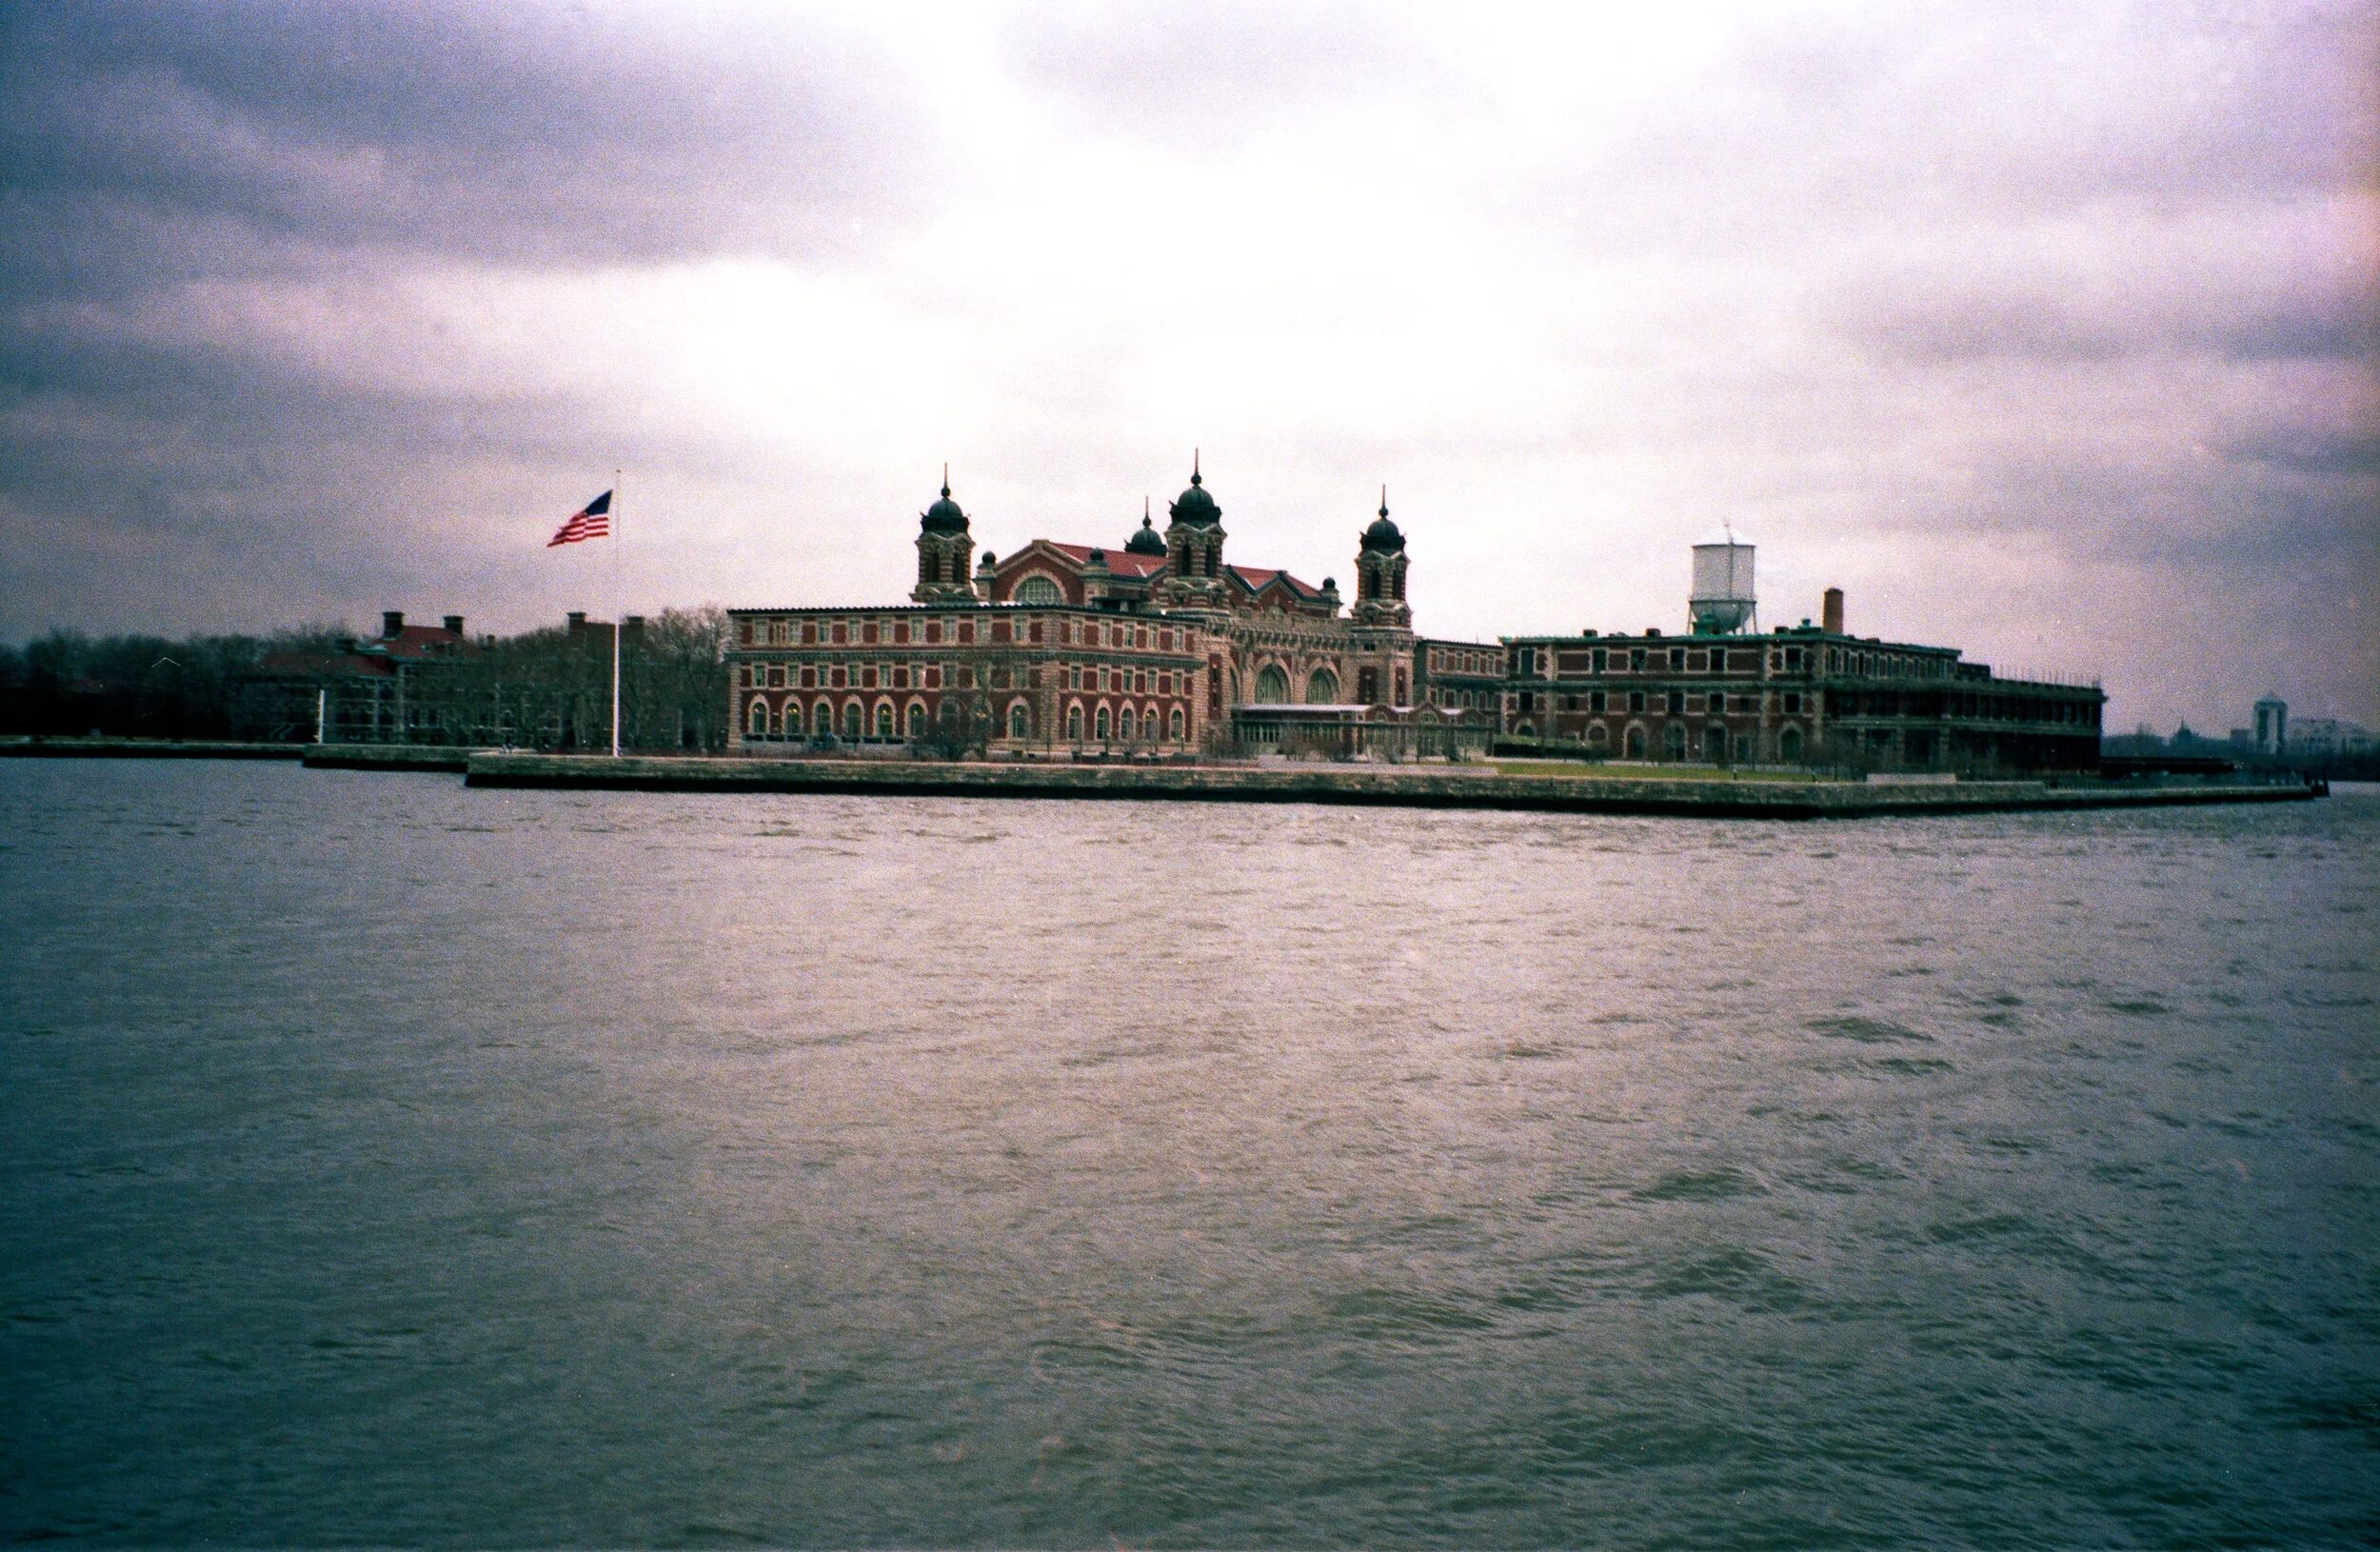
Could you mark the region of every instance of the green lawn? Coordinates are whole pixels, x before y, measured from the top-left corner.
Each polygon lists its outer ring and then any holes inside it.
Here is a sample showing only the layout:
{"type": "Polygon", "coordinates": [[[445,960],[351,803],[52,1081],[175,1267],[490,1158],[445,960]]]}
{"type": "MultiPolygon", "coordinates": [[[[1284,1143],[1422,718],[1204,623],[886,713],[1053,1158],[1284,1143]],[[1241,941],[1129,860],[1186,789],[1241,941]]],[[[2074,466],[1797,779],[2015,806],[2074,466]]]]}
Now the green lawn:
{"type": "Polygon", "coordinates": [[[1520,759],[1491,762],[1498,774],[1563,777],[1577,779],[1655,779],[1678,781],[1810,783],[1819,780],[1815,773],[1805,770],[1739,770],[1695,765],[1669,766],[1638,764],[1625,765],[1553,760],[1520,759]]]}

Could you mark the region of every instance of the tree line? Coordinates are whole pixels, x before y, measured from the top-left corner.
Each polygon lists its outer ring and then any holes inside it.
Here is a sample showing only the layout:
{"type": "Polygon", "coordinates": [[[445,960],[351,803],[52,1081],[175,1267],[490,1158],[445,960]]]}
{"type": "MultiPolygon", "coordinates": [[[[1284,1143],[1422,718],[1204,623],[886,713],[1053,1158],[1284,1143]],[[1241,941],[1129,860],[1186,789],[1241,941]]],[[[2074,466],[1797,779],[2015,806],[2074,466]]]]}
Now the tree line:
{"type": "MultiPolygon", "coordinates": [[[[611,627],[546,627],[506,638],[483,637],[448,653],[418,660],[386,654],[384,642],[327,622],[260,635],[104,636],[57,629],[22,647],[0,644],[0,734],[311,742],[319,732],[328,742],[391,742],[548,748],[600,747],[610,743],[611,627]]],[[[632,621],[620,641],[623,747],[704,751],[724,746],[727,688],[724,610],[705,605],[632,621]]]]}

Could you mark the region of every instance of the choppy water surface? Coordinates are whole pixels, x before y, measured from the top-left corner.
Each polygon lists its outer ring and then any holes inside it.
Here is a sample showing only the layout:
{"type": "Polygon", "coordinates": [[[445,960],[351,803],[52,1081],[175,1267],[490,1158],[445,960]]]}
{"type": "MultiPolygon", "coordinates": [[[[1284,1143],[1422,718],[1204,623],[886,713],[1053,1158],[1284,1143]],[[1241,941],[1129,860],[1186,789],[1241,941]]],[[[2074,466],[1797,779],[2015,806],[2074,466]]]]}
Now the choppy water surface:
{"type": "Polygon", "coordinates": [[[2380,1531],[2380,797],[2273,807],[1788,826],[1348,809],[467,792],[450,781],[228,765],[6,761],[0,777],[0,1534],[163,1542],[1902,1544],[2338,1542],[2380,1531]]]}

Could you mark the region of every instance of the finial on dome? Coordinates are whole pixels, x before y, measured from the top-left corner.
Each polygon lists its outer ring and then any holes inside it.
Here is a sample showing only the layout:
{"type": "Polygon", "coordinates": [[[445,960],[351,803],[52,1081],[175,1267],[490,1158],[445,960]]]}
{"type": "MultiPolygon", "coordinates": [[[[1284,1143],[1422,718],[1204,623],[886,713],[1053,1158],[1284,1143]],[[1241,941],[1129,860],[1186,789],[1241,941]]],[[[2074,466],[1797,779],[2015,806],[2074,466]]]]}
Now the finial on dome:
{"type": "Polygon", "coordinates": [[[1194,447],[1194,469],[1191,483],[1194,487],[1201,485],[1202,481],[1200,469],[1200,450],[1194,447]]]}
{"type": "Polygon", "coordinates": [[[945,499],[950,498],[949,466],[946,460],[943,467],[941,492],[942,497],[945,499]]]}
{"type": "Polygon", "coordinates": [[[1382,485],[1380,499],[1381,503],[1378,512],[1379,517],[1385,518],[1389,516],[1389,510],[1387,503],[1385,483],[1382,485]]]}

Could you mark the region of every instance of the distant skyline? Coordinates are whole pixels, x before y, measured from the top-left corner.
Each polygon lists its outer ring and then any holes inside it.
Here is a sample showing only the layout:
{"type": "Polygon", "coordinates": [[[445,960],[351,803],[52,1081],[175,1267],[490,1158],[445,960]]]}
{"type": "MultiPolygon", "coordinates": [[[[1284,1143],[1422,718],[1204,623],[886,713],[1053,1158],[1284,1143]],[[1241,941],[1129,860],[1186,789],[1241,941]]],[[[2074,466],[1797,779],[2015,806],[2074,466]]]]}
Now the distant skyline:
{"type": "Polygon", "coordinates": [[[947,462],[980,545],[1006,551],[1034,537],[1116,545],[1183,485],[1197,445],[1239,561],[1352,584],[1352,554],[1382,484],[1411,545],[1416,625],[1454,637],[1682,625],[1690,545],[1726,523],[1758,547],[1763,622],[1795,624],[1841,585],[1854,632],[1958,647],[2001,669],[2102,676],[2110,728],[2244,726],[2257,695],[2380,726],[2380,37],[2365,4],[1725,5],[1602,8],[1194,6],[34,6],[0,4],[0,640],[50,629],[251,630],[399,608],[499,630],[681,605],[865,604],[906,596],[916,524],[947,462]],[[620,547],[545,545],[624,466],[620,547]]]}

